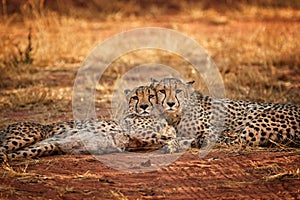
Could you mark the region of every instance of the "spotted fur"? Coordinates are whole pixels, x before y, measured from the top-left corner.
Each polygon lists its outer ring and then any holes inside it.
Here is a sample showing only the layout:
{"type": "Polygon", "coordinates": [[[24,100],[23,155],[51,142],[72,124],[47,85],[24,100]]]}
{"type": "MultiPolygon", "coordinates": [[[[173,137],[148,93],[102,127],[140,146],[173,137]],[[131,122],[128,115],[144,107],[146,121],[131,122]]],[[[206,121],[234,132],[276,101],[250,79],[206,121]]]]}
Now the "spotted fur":
{"type": "Polygon", "coordinates": [[[163,108],[167,118],[168,122],[176,128],[178,138],[187,138],[191,139],[196,147],[200,147],[204,144],[213,144],[216,142],[224,141],[228,143],[237,143],[252,146],[267,146],[276,143],[295,146],[299,147],[300,141],[300,110],[297,106],[288,104],[280,104],[253,102],[248,101],[224,99],[216,99],[212,97],[204,95],[198,91],[192,91],[189,84],[184,83],[177,79],[173,78],[166,78],[158,82],[153,82],[153,86],[157,89],[158,102],[163,108]],[[183,93],[182,97],[179,99],[179,93],[183,93]],[[174,105],[174,109],[169,105],[174,105]]]}
{"type": "Polygon", "coordinates": [[[166,144],[171,139],[175,137],[175,129],[168,124],[161,116],[153,114],[154,105],[157,101],[155,90],[150,87],[138,87],[131,91],[126,91],[126,97],[128,101],[128,111],[123,119],[119,121],[109,120],[99,120],[73,121],[61,122],[48,125],[43,125],[35,123],[23,122],[10,125],[0,133],[0,158],[2,161],[26,158],[31,158],[57,154],[89,154],[87,153],[100,154],[114,152],[120,152],[126,150],[142,149],[148,147],[154,147],[159,148],[166,144]]]}

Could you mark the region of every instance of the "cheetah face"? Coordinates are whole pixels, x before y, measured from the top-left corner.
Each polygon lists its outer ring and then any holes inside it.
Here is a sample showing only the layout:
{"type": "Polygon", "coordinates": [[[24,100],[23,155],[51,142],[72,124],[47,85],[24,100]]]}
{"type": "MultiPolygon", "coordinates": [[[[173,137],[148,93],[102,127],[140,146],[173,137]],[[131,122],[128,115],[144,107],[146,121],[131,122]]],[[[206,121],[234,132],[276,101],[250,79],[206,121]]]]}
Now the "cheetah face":
{"type": "Polygon", "coordinates": [[[152,80],[152,84],[155,89],[157,93],[157,97],[158,103],[168,115],[176,112],[181,112],[182,108],[182,104],[189,98],[190,90],[190,85],[194,83],[194,81],[190,82],[184,83],[178,79],[174,78],[166,78],[158,82],[154,80],[152,80]]]}
{"type": "Polygon", "coordinates": [[[157,98],[155,90],[151,87],[145,86],[141,86],[131,90],[125,90],[126,97],[128,105],[128,110],[129,114],[137,114],[143,116],[150,115],[150,114],[154,107],[157,103],[157,98]]]}

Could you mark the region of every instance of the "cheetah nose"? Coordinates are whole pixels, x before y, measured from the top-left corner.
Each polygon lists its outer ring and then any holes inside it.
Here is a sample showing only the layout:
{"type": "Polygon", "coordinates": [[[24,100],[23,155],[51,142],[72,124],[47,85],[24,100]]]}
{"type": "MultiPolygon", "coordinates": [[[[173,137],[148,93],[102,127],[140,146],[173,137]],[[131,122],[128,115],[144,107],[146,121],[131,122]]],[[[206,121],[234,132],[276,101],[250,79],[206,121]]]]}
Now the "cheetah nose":
{"type": "Polygon", "coordinates": [[[175,104],[175,102],[167,102],[167,104],[169,107],[173,107],[175,104]]]}
{"type": "Polygon", "coordinates": [[[147,104],[141,104],[140,107],[141,108],[144,110],[145,110],[149,107],[148,106],[147,104]]]}

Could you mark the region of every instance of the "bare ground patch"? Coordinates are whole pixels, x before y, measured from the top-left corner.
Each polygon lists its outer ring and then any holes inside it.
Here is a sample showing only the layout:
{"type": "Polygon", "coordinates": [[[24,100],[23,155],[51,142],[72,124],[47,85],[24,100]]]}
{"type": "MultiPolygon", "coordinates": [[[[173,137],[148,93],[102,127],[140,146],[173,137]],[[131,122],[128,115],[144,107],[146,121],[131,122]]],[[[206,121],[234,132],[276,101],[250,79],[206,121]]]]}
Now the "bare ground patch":
{"type": "MultiPolygon", "coordinates": [[[[14,198],[27,199],[31,198],[72,199],[84,198],[89,199],[93,198],[100,199],[195,199],[201,198],[214,199],[298,199],[300,194],[298,186],[300,182],[299,164],[300,160],[299,152],[271,152],[267,150],[259,151],[242,152],[238,153],[224,149],[214,150],[204,158],[199,158],[196,151],[186,153],[170,166],[155,171],[144,173],[131,173],[114,170],[98,161],[93,156],[65,155],[41,158],[37,160],[11,163],[10,167],[1,170],[0,182],[1,198],[14,198]]],[[[124,155],[120,154],[115,156],[120,159],[124,155]]],[[[170,155],[161,155],[163,159],[170,155]]],[[[143,168],[143,163],[138,167],[143,168]]]]}

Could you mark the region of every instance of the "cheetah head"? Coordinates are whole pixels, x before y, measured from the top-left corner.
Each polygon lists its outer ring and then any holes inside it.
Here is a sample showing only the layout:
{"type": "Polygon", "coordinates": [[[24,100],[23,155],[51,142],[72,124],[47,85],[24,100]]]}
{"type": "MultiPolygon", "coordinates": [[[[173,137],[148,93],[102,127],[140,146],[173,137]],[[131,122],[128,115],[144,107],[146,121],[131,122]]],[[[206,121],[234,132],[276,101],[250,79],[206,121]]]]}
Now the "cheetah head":
{"type": "Polygon", "coordinates": [[[155,90],[152,87],[148,86],[140,86],[132,90],[127,89],[123,92],[125,93],[128,106],[128,114],[137,114],[143,116],[150,115],[154,107],[157,103],[157,98],[155,90]]]}
{"type": "Polygon", "coordinates": [[[181,80],[174,78],[165,78],[160,81],[155,81],[157,80],[152,79],[152,87],[154,87],[157,93],[157,97],[158,103],[159,104],[164,108],[165,112],[176,112],[181,110],[183,102],[187,100],[189,98],[190,94],[191,85],[195,82],[193,81],[185,83],[184,84],[181,80]]]}
{"type": "Polygon", "coordinates": [[[167,119],[174,118],[180,118],[184,103],[189,99],[191,91],[191,85],[195,82],[193,81],[185,83],[178,79],[174,78],[165,78],[160,81],[156,81],[155,79],[152,79],[152,83],[151,85],[156,91],[158,104],[161,106],[167,118],[167,119]]]}

